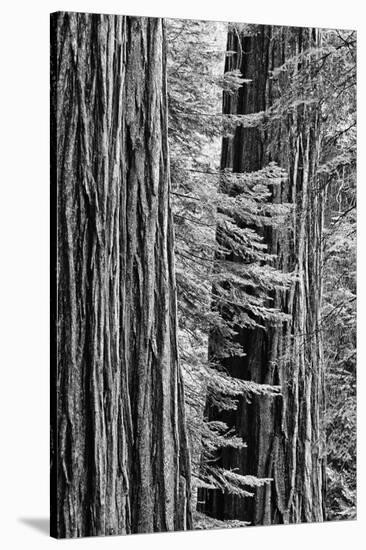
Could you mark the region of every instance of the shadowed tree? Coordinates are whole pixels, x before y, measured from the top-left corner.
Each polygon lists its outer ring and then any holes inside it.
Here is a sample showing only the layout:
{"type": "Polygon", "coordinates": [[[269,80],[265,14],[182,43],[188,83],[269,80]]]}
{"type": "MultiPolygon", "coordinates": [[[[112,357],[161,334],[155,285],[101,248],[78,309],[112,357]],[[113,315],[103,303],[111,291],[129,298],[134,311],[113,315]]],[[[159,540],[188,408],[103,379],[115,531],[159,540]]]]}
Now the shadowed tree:
{"type": "MultiPolygon", "coordinates": [[[[322,341],[320,328],[323,207],[323,193],[318,187],[317,170],[321,143],[319,106],[315,96],[317,81],[311,74],[311,62],[318,55],[311,50],[318,44],[319,32],[309,29],[262,26],[244,26],[240,29],[233,26],[229,32],[226,71],[239,69],[246,82],[235,95],[224,93],[223,113],[238,115],[238,124],[233,136],[223,139],[221,168],[239,172],[255,172],[274,161],[287,171],[288,178],[272,190],[273,203],[291,203],[293,213],[289,222],[281,228],[266,227],[259,229],[270,252],[276,255],[276,268],[294,276],[289,288],[272,292],[272,304],[288,316],[280,327],[267,322],[261,327],[238,329],[236,340],[242,347],[244,354],[223,360],[224,367],[231,376],[260,383],[282,385],[282,399],[254,396],[251,404],[241,399],[237,411],[221,412],[208,402],[208,418],[220,420],[233,427],[246,443],[248,447],[223,449],[217,460],[219,465],[241,474],[273,479],[272,483],[256,489],[254,499],[247,499],[215,490],[205,489],[199,497],[205,501],[204,512],[220,519],[241,519],[257,524],[282,523],[323,520],[325,476],[323,413],[324,405],[324,383],[322,341]]],[[[211,335],[211,346],[216,348],[215,335],[211,335]]],[[[230,261],[241,261],[229,256],[230,261]]]]}

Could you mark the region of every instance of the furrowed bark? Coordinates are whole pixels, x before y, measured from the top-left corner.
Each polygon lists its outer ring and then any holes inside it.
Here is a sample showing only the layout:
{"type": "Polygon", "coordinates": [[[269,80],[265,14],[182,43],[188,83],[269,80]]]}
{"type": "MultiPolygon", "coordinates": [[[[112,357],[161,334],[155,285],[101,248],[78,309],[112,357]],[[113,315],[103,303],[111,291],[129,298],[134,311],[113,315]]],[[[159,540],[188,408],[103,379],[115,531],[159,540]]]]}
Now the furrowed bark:
{"type": "Polygon", "coordinates": [[[57,274],[57,333],[53,335],[57,365],[52,363],[51,384],[51,490],[56,489],[57,497],[51,500],[51,534],[56,537],[72,537],[189,529],[191,525],[190,502],[190,464],[185,427],[183,386],[178,361],[176,334],[176,290],[174,270],[174,239],[169,198],[170,180],[167,141],[166,49],[164,23],[159,19],[68,13],[55,13],[51,17],[51,159],[56,163],[57,173],[52,173],[52,205],[57,213],[57,225],[52,236],[57,240],[56,268],[57,274]]]}
{"type": "MultiPolygon", "coordinates": [[[[319,108],[305,103],[290,109],[282,119],[268,128],[239,126],[233,138],[223,138],[222,168],[230,168],[235,172],[252,172],[274,160],[288,171],[289,177],[278,190],[273,189],[273,202],[293,202],[294,212],[290,227],[265,230],[263,235],[271,253],[278,254],[277,267],[296,276],[291,289],[274,294],[274,305],[291,316],[282,328],[268,326],[264,329],[241,329],[238,336],[246,356],[224,360],[224,367],[235,377],[268,384],[282,385],[282,400],[254,396],[250,405],[242,399],[236,412],[222,413],[210,407],[209,419],[221,419],[238,432],[247,444],[245,449],[223,449],[219,463],[225,468],[260,477],[273,478],[272,484],[257,488],[253,499],[246,499],[212,490],[201,491],[200,500],[205,500],[203,511],[220,519],[239,519],[261,524],[320,521],[324,520],[325,460],[323,447],[324,433],[322,422],[324,402],[324,376],[320,325],[323,205],[322,191],[316,189],[316,174],[320,142],[319,108]]],[[[265,111],[278,96],[270,77],[270,71],[314,44],[318,37],[312,29],[278,29],[264,25],[254,34],[229,32],[227,50],[237,52],[227,60],[226,70],[240,69],[244,77],[253,81],[244,85],[236,96],[224,95],[224,114],[247,114],[265,111]]],[[[288,84],[285,72],[280,78],[281,93],[285,93],[288,84]]]]}

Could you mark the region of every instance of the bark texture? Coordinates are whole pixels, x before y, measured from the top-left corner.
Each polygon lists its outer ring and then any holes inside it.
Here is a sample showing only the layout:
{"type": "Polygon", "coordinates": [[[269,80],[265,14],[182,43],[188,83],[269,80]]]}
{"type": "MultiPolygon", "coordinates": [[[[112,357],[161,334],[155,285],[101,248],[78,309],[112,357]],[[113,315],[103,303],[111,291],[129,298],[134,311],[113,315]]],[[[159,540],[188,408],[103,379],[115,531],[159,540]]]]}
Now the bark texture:
{"type": "Polygon", "coordinates": [[[169,199],[169,168],[167,142],[166,50],[164,23],[159,19],[67,13],[56,13],[51,15],[51,159],[56,170],[52,171],[52,206],[57,213],[57,253],[55,270],[57,275],[57,331],[53,334],[57,364],[52,364],[51,383],[51,442],[51,490],[57,491],[51,501],[51,535],[58,537],[70,537],[190,529],[190,465],[185,428],[183,387],[178,361],[176,334],[176,292],[173,249],[174,239],[169,199]]]}
{"type": "MultiPolygon", "coordinates": [[[[218,463],[240,473],[273,479],[272,484],[256,489],[255,497],[246,499],[212,490],[204,490],[198,499],[205,500],[204,512],[220,519],[241,519],[257,524],[322,521],[324,516],[325,465],[322,418],[324,403],[324,379],[320,325],[323,204],[322,190],[317,189],[316,173],[320,146],[319,115],[318,107],[305,103],[287,108],[279,120],[263,127],[238,127],[233,138],[223,139],[222,169],[229,168],[236,172],[249,172],[258,170],[273,160],[288,171],[288,179],[279,189],[273,188],[273,201],[291,203],[294,207],[291,225],[280,229],[267,229],[262,233],[270,251],[278,255],[277,267],[296,276],[290,290],[273,295],[274,305],[290,315],[290,320],[281,328],[241,329],[238,337],[246,356],[224,360],[225,367],[233,376],[261,383],[282,385],[282,398],[253,397],[251,405],[242,400],[237,411],[220,413],[214,407],[209,410],[209,419],[222,419],[230,426],[234,426],[247,444],[245,449],[224,449],[218,463]]],[[[224,114],[248,114],[266,111],[280,95],[285,95],[289,84],[287,71],[280,75],[278,86],[273,84],[270,72],[295,55],[314,45],[319,38],[317,32],[310,29],[278,28],[263,25],[253,33],[246,31],[240,34],[233,30],[229,32],[227,50],[237,52],[227,60],[226,70],[240,69],[245,79],[251,79],[250,84],[245,84],[235,96],[224,94],[224,114]]]]}

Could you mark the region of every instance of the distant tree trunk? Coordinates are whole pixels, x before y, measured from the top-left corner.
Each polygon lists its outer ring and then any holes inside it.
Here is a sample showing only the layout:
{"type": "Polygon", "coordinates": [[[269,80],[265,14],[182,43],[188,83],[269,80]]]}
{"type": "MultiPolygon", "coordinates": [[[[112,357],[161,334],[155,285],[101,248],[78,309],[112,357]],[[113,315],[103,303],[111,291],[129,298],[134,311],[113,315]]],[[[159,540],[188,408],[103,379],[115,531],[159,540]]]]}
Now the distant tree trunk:
{"type": "Polygon", "coordinates": [[[164,24],[161,19],[67,13],[56,13],[51,16],[51,159],[56,170],[52,171],[52,205],[58,221],[52,237],[58,241],[54,267],[57,273],[57,312],[53,313],[58,332],[53,334],[56,347],[51,379],[51,413],[52,421],[51,478],[54,495],[51,499],[51,533],[57,537],[70,537],[173,530],[190,528],[190,466],[185,427],[183,386],[177,357],[176,324],[176,293],[173,250],[174,240],[169,199],[169,168],[167,142],[166,50],[164,24]]]}
{"type": "MultiPolygon", "coordinates": [[[[229,358],[223,361],[225,367],[233,376],[261,383],[282,385],[282,400],[255,396],[250,405],[242,398],[237,411],[222,413],[211,407],[209,411],[209,419],[221,419],[235,428],[247,444],[245,449],[223,449],[219,463],[226,469],[236,469],[237,473],[273,478],[273,482],[256,490],[255,497],[246,499],[212,490],[204,490],[200,496],[205,502],[205,512],[220,519],[241,519],[257,524],[322,521],[324,517],[325,458],[323,448],[324,432],[322,424],[324,381],[320,324],[323,203],[322,191],[316,190],[316,173],[320,143],[318,107],[302,104],[289,108],[280,121],[271,123],[265,127],[238,127],[233,138],[223,139],[222,169],[230,168],[235,172],[249,172],[257,170],[274,160],[288,171],[289,176],[279,189],[273,188],[273,201],[291,203],[295,206],[291,225],[280,230],[271,228],[262,231],[270,252],[278,255],[277,268],[297,276],[290,290],[273,295],[273,304],[289,315],[290,319],[282,328],[240,329],[238,338],[246,356],[229,358]]],[[[250,83],[244,85],[236,96],[224,95],[224,113],[245,114],[263,112],[282,94],[288,92],[290,81],[285,71],[279,78],[280,93],[273,85],[270,71],[281,65],[291,56],[297,54],[316,43],[317,35],[310,29],[293,29],[262,26],[254,33],[229,31],[227,50],[237,52],[227,60],[226,70],[238,68],[250,83]]]]}

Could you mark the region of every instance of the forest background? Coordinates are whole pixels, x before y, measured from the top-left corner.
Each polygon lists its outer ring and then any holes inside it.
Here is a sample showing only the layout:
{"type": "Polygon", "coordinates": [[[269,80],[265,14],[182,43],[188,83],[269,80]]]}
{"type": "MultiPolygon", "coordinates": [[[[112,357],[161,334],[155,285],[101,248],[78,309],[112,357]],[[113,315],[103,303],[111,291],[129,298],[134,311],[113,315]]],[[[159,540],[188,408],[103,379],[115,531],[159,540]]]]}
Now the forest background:
{"type": "MultiPolygon", "coordinates": [[[[306,30],[252,25],[168,20],[168,83],[173,212],[175,221],[179,335],[178,340],[185,383],[188,433],[191,444],[193,491],[198,487],[198,511],[220,520],[243,520],[252,523],[356,518],[356,200],[356,34],[352,31],[322,30],[311,39],[306,30]],[[306,393],[312,401],[307,414],[313,416],[312,452],[314,462],[317,447],[324,471],[311,482],[322,486],[323,499],[314,492],[308,513],[305,488],[296,487],[290,476],[299,476],[306,457],[307,420],[302,415],[306,393]],[[276,431],[277,391],[282,391],[283,408],[282,431],[293,440],[295,466],[286,481],[286,470],[292,454],[272,449],[272,443],[266,443],[267,432],[276,431]],[[287,332],[288,314],[293,318],[294,352],[288,350],[287,332]],[[286,492],[304,498],[304,505],[285,506],[286,492]],[[270,498],[267,478],[273,478],[271,511],[265,511],[261,498],[270,498]],[[303,291],[297,289],[296,268],[301,278],[302,262],[306,273],[303,291]],[[298,131],[308,135],[308,146],[293,142],[298,131]],[[223,46],[227,41],[225,72],[222,76],[223,46]],[[312,370],[312,379],[301,373],[303,368],[312,370]],[[298,298],[282,301],[286,292],[298,298]],[[257,427],[248,429],[246,417],[257,427]],[[319,221],[319,231],[308,229],[319,221]],[[301,259],[301,248],[305,245],[305,258],[301,259]],[[272,369],[263,366],[268,361],[272,369]]],[[[233,523],[209,522],[207,515],[196,516],[196,527],[227,526],[233,523]]]]}
{"type": "MultiPolygon", "coordinates": [[[[5,72],[11,76],[12,86],[4,90],[6,110],[3,122],[5,128],[4,155],[7,181],[15,181],[18,185],[6,186],[4,204],[19,204],[17,214],[7,208],[2,218],[5,255],[9,256],[12,269],[4,270],[2,288],[7,289],[3,305],[5,344],[3,352],[4,360],[12,367],[7,370],[5,387],[19,387],[15,411],[13,397],[7,394],[2,402],[3,412],[13,410],[12,422],[8,422],[8,414],[2,414],[5,435],[12,443],[12,452],[3,456],[3,470],[13,474],[5,477],[2,517],[7,528],[3,537],[27,541],[29,547],[45,547],[53,543],[37,530],[31,530],[26,522],[19,522],[19,518],[46,518],[48,503],[48,443],[43,436],[48,427],[48,410],[47,387],[48,357],[47,238],[48,172],[44,162],[48,149],[48,53],[43,50],[48,38],[48,12],[61,7],[57,2],[47,2],[29,6],[24,3],[18,25],[21,42],[14,41],[13,29],[9,26],[2,37],[5,72]],[[19,164],[19,149],[12,146],[18,142],[18,132],[22,125],[25,147],[22,151],[24,162],[19,164]],[[27,456],[28,466],[24,469],[24,447],[33,448],[35,440],[38,448],[27,456]],[[38,84],[27,87],[27,97],[24,101],[24,80],[38,84]],[[22,330],[23,346],[19,347],[19,329],[22,330]],[[25,265],[29,266],[26,285],[24,283],[25,265]],[[12,56],[4,45],[12,43],[12,56]],[[12,240],[8,236],[8,227],[12,227],[12,240]],[[23,376],[23,385],[19,386],[19,375],[23,376]],[[13,334],[9,332],[15,326],[19,327],[13,334]],[[14,490],[14,475],[18,481],[14,490]],[[23,491],[23,498],[19,498],[19,490],[23,491]]],[[[131,14],[167,15],[177,17],[207,18],[209,14],[218,19],[236,19],[283,24],[297,24],[354,28],[362,18],[362,7],[349,1],[347,12],[342,2],[307,3],[307,9],[294,12],[290,2],[276,3],[262,2],[260,6],[243,8],[240,2],[233,2],[228,6],[202,4],[188,9],[188,1],[181,9],[156,2],[153,9],[136,1],[131,8],[124,6],[123,12],[131,14]]],[[[306,534],[306,544],[328,544],[335,548],[342,547],[353,538],[356,544],[357,525],[342,523],[323,526],[304,526],[299,529],[306,534]]],[[[297,528],[260,530],[262,544],[280,541],[283,547],[289,547],[296,539],[298,547],[305,546],[305,540],[299,540],[297,528]]],[[[195,533],[187,536],[198,546],[209,540],[212,548],[242,539],[242,531],[225,531],[212,533],[195,533]]],[[[86,11],[121,13],[119,2],[90,2],[72,2],[64,8],[86,11]]],[[[246,532],[248,544],[255,545],[259,531],[251,530],[246,532]]],[[[364,310],[364,290],[359,285],[359,308],[364,310]]],[[[364,41],[360,35],[360,67],[364,58],[364,41]]],[[[361,216],[359,240],[365,242],[364,224],[361,216]]],[[[364,208],[364,191],[359,189],[359,208],[364,208]]],[[[160,545],[172,545],[169,537],[159,537],[160,545]]],[[[359,80],[359,93],[364,93],[364,74],[359,80]]],[[[364,443],[360,437],[360,462],[364,456],[364,443]]],[[[360,520],[365,516],[361,498],[359,509],[360,520]]],[[[359,477],[361,492],[364,485],[364,477],[361,470],[359,477]]],[[[78,541],[93,546],[104,541],[78,541]]],[[[184,535],[174,534],[175,541],[185,541],[184,535]]],[[[130,542],[124,538],[124,544],[137,544],[134,537],[130,542]]],[[[359,106],[362,121],[364,108],[361,102],[359,106]]],[[[118,540],[110,539],[107,544],[119,544],[118,540]]],[[[360,145],[365,145],[360,128],[360,145]]],[[[362,386],[363,373],[360,368],[359,377],[362,386]]],[[[360,415],[364,416],[361,396],[360,415]]],[[[12,6],[6,7],[10,19],[12,6]]],[[[153,539],[144,537],[140,544],[153,539]]],[[[364,357],[360,349],[360,361],[364,357]]],[[[363,272],[361,260],[359,271],[363,272]]]]}

